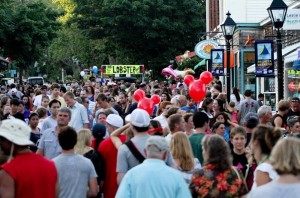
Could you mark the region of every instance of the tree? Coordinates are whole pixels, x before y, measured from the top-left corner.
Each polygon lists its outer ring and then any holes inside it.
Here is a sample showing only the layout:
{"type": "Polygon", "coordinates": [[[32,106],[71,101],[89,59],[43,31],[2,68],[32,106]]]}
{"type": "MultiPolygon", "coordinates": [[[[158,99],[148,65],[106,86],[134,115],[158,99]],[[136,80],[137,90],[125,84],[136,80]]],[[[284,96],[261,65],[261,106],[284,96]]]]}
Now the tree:
{"type": "Polygon", "coordinates": [[[75,9],[76,5],[73,0],[51,0],[52,3],[56,5],[58,9],[63,11],[64,12],[64,16],[63,14],[59,19],[60,22],[65,23],[72,18],[74,9],[75,9]]]}
{"type": "Polygon", "coordinates": [[[97,39],[101,39],[105,40],[105,46],[110,56],[118,57],[121,61],[125,59],[133,61],[138,64],[148,64],[148,62],[163,64],[167,63],[177,55],[182,53],[186,50],[193,49],[198,40],[197,33],[205,30],[205,1],[189,0],[191,1],[173,0],[137,0],[133,1],[129,0],[73,0],[78,4],[74,11],[74,19],[82,30],[84,30],[90,38],[97,39]]]}
{"type": "Polygon", "coordinates": [[[2,25],[5,29],[0,28],[0,35],[6,39],[1,45],[4,49],[5,55],[11,56],[14,61],[15,65],[19,67],[21,71],[20,72],[22,75],[22,70],[28,70],[33,64],[36,61],[44,54],[46,48],[50,43],[52,39],[56,37],[56,32],[60,27],[60,23],[56,19],[61,15],[57,11],[52,8],[41,1],[32,1],[25,3],[20,4],[20,2],[12,0],[11,1],[7,0],[5,3],[7,4],[7,7],[1,7],[0,11],[0,15],[3,14],[6,21],[2,25]],[[4,27],[9,22],[9,27],[4,27]]]}
{"type": "Polygon", "coordinates": [[[48,50],[47,63],[46,73],[53,77],[58,75],[54,71],[58,66],[66,70],[67,75],[79,76],[79,72],[84,68],[88,68],[94,65],[100,66],[103,61],[105,57],[101,56],[104,52],[102,47],[103,45],[100,40],[91,40],[84,36],[80,30],[74,25],[69,26],[65,25],[58,33],[58,38],[54,39],[48,50]]]}

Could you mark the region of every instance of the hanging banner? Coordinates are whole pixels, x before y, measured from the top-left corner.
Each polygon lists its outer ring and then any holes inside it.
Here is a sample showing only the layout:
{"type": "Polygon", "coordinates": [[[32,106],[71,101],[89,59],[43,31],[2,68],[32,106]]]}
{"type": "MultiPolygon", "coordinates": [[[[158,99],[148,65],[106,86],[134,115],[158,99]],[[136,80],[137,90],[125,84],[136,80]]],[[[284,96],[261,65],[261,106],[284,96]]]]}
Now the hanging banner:
{"type": "Polygon", "coordinates": [[[211,72],[213,76],[223,76],[224,74],[224,50],[222,49],[212,49],[211,52],[211,72]]]}
{"type": "Polygon", "coordinates": [[[204,59],[210,59],[210,54],[212,49],[216,49],[219,48],[219,43],[214,40],[210,39],[209,40],[205,40],[198,43],[195,47],[195,49],[194,49],[197,56],[204,59]]]}
{"type": "Polygon", "coordinates": [[[143,65],[102,65],[101,68],[104,74],[142,74],[144,72],[144,68],[143,65]]]}
{"type": "Polygon", "coordinates": [[[256,77],[274,77],[274,44],[272,40],[261,40],[255,42],[255,61],[256,73],[256,77]]]}
{"type": "Polygon", "coordinates": [[[287,11],[286,18],[283,25],[283,30],[300,30],[300,9],[288,9],[287,11]]]}

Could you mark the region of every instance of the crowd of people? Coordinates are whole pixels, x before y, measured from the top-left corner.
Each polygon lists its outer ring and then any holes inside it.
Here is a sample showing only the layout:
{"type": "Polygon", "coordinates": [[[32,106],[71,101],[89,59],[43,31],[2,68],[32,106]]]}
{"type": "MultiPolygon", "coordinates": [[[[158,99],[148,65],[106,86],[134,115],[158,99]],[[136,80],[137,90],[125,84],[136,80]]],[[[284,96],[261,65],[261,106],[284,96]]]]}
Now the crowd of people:
{"type": "Polygon", "coordinates": [[[188,87],[181,81],[162,82],[154,81],[147,83],[138,81],[134,83],[108,81],[104,83],[87,80],[80,84],[74,78],[71,83],[64,85],[55,83],[40,85],[18,85],[2,86],[0,97],[0,166],[0,197],[54,197],[69,198],[95,197],[99,198],[160,197],[180,198],[197,197],[296,197],[300,191],[300,153],[296,152],[300,147],[300,98],[278,101],[276,113],[272,112],[272,108],[264,103],[262,94],[256,101],[250,89],[241,94],[237,88],[233,88],[228,102],[219,81],[214,81],[208,85],[205,98],[201,101],[194,101],[188,94],[188,87]],[[150,113],[138,107],[138,102],[134,98],[134,92],[141,89],[149,98],[155,94],[160,96],[161,100],[150,113]]]}

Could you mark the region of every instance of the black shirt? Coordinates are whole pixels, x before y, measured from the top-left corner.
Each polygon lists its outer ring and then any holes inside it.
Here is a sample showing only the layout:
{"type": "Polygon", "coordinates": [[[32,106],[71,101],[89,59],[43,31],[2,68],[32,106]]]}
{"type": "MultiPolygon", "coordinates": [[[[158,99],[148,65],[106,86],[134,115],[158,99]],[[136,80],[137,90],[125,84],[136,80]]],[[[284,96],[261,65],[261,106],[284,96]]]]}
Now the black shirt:
{"type": "Polygon", "coordinates": [[[300,116],[300,111],[295,112],[290,109],[289,109],[287,114],[286,117],[287,118],[290,116],[300,116]]]}
{"type": "MultiPolygon", "coordinates": [[[[17,119],[19,119],[25,122],[25,119],[23,114],[19,112],[15,113],[17,114],[11,115],[12,116],[17,119]]],[[[9,119],[10,114],[8,113],[4,115],[4,119],[9,119]]]]}
{"type": "Polygon", "coordinates": [[[242,172],[245,177],[245,173],[247,168],[248,161],[246,157],[246,154],[244,153],[240,155],[236,154],[232,149],[233,162],[233,166],[237,167],[238,168],[239,168],[242,172]]]}

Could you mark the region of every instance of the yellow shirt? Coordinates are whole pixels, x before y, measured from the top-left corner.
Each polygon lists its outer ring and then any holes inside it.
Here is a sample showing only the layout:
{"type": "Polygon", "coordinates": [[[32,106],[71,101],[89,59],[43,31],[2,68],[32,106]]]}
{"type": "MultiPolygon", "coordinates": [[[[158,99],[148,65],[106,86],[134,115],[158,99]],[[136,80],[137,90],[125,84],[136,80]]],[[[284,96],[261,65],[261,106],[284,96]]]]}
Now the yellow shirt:
{"type": "Polygon", "coordinates": [[[51,94],[50,98],[50,102],[52,99],[58,99],[56,100],[60,101],[61,105],[61,107],[67,107],[66,103],[63,97],[59,96],[57,97],[59,98],[54,98],[51,94]]]}

